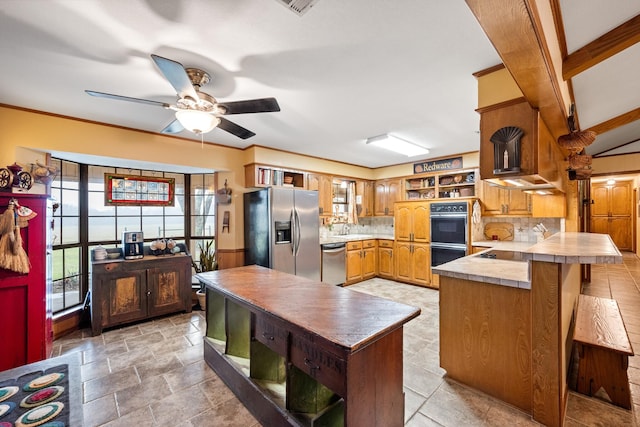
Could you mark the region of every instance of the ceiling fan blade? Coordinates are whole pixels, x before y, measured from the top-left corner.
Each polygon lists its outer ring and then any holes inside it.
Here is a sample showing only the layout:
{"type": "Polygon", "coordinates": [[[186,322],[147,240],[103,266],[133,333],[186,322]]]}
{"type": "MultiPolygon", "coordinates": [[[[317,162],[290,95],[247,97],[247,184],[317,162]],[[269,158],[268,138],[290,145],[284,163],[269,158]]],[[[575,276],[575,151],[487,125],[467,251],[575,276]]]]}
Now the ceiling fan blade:
{"type": "Polygon", "coordinates": [[[178,62],[153,54],[150,55],[165,77],[175,89],[180,98],[189,97],[197,101],[200,99],[195,89],[192,84],[190,79],[182,64],[178,62]]]}
{"type": "Polygon", "coordinates": [[[217,127],[230,133],[242,139],[247,139],[255,135],[255,133],[222,117],[219,116],[220,122],[217,127]]]}
{"type": "Polygon", "coordinates": [[[180,122],[176,119],[175,119],[164,128],[161,132],[161,133],[168,134],[175,134],[180,132],[184,130],[184,128],[180,122]]]}
{"type": "Polygon", "coordinates": [[[276,98],[263,98],[262,99],[244,100],[245,101],[226,102],[218,103],[226,109],[225,115],[250,113],[273,112],[281,111],[276,98]]]}
{"type": "Polygon", "coordinates": [[[170,104],[162,102],[130,97],[124,96],[111,94],[107,93],[85,90],[86,93],[92,96],[124,101],[134,102],[139,103],[150,105],[159,106],[169,110],[170,104]]]}

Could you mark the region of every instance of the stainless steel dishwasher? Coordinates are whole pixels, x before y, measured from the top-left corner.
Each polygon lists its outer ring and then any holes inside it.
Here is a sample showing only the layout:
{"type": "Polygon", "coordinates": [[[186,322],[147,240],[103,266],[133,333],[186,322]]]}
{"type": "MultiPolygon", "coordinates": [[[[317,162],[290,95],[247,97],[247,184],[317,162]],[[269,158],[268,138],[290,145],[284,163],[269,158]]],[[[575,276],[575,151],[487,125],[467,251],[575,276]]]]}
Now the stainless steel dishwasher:
{"type": "Polygon", "coordinates": [[[321,245],[322,249],[322,281],[329,284],[336,285],[341,285],[345,283],[346,279],[346,242],[338,242],[336,243],[328,243],[321,245]]]}

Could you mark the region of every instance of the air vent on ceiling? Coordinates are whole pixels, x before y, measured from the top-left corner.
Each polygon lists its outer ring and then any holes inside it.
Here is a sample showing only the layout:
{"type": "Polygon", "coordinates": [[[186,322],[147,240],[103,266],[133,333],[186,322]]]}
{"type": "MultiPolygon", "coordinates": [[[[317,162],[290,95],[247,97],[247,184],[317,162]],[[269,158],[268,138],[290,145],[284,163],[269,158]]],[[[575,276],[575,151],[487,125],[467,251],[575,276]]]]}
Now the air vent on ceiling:
{"type": "Polygon", "coordinates": [[[317,0],[276,0],[282,4],[286,7],[300,16],[301,16],[314,6],[313,5],[318,1],[317,0]]]}

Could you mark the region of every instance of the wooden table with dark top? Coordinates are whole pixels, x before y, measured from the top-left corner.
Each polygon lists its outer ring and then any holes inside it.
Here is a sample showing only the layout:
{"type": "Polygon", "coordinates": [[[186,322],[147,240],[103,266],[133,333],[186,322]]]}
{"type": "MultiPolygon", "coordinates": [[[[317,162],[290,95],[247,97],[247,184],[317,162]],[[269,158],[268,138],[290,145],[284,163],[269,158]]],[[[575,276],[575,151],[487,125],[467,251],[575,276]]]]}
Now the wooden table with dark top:
{"type": "Polygon", "coordinates": [[[339,399],[338,421],[331,421],[328,425],[401,427],[404,422],[403,364],[403,325],[420,314],[419,308],[339,287],[329,285],[258,266],[248,266],[198,274],[197,278],[207,285],[207,333],[205,337],[205,359],[259,421],[266,425],[309,425],[310,419],[329,411],[335,401],[339,399]],[[275,399],[273,391],[265,391],[264,379],[269,383],[283,385],[284,395],[275,399]],[[237,365],[237,360],[248,361],[250,374],[237,365]],[[327,391],[336,395],[327,398],[327,391]]]}

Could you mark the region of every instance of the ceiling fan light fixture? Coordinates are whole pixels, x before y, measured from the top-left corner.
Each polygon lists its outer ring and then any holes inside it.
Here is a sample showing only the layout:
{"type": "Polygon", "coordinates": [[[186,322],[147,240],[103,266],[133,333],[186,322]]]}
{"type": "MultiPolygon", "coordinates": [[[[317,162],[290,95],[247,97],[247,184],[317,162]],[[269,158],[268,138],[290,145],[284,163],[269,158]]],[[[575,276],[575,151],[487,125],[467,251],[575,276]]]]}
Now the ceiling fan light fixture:
{"type": "Polygon", "coordinates": [[[176,118],[184,128],[196,134],[202,134],[207,133],[214,129],[220,122],[219,118],[207,112],[198,110],[178,110],[175,114],[176,118]]]}
{"type": "Polygon", "coordinates": [[[373,137],[371,137],[366,140],[366,144],[372,145],[411,157],[428,154],[429,150],[425,148],[388,134],[384,134],[373,137]]]}

